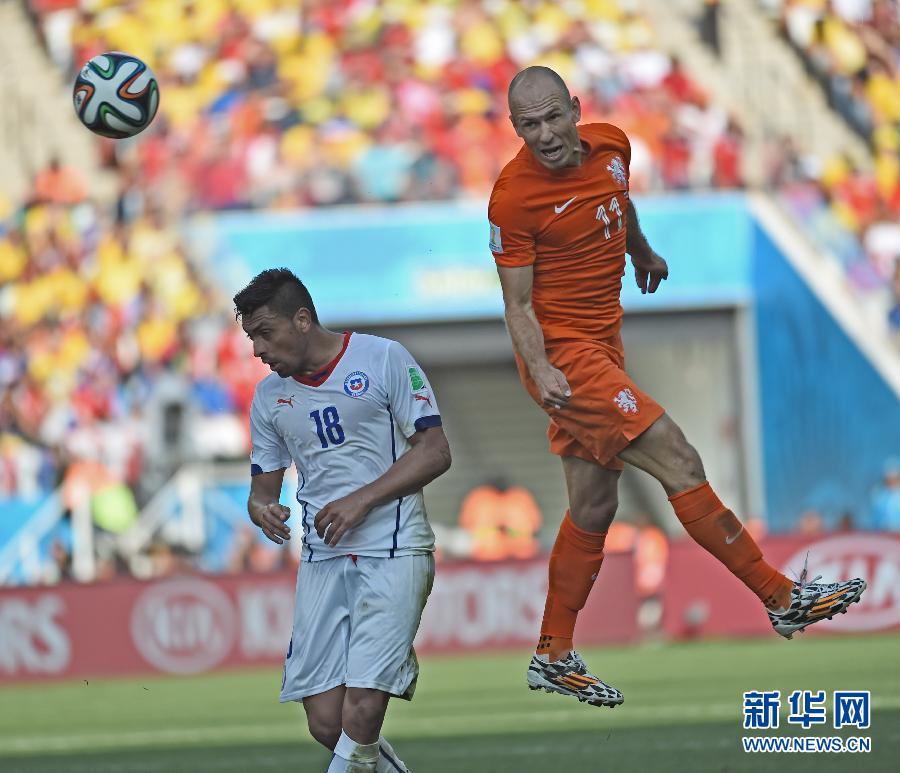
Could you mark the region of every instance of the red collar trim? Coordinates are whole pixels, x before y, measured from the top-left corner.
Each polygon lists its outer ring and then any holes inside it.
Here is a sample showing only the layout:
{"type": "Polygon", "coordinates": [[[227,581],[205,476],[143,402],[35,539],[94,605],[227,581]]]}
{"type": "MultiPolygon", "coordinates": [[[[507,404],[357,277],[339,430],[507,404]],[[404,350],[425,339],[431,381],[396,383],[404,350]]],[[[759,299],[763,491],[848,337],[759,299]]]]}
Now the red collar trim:
{"type": "Polygon", "coordinates": [[[344,334],[344,339],[342,347],[340,351],[332,361],[322,370],[310,376],[293,376],[294,380],[303,385],[314,387],[319,387],[327,380],[343,356],[349,344],[352,332],[347,330],[344,334]]]}

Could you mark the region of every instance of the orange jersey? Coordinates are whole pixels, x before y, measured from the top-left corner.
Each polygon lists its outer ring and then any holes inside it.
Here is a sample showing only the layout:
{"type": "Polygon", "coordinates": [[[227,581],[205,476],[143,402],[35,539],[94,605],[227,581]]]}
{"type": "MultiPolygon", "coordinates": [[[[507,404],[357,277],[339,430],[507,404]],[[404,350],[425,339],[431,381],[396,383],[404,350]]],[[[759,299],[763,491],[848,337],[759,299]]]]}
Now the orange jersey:
{"type": "Polygon", "coordinates": [[[607,339],[618,334],[622,313],[620,302],[621,279],[624,275],[630,144],[624,132],[611,124],[599,123],[579,126],[579,134],[586,149],[580,166],[551,171],[541,165],[525,145],[502,171],[492,191],[489,206],[491,233],[490,247],[498,267],[534,266],[532,303],[546,341],[607,339]]]}

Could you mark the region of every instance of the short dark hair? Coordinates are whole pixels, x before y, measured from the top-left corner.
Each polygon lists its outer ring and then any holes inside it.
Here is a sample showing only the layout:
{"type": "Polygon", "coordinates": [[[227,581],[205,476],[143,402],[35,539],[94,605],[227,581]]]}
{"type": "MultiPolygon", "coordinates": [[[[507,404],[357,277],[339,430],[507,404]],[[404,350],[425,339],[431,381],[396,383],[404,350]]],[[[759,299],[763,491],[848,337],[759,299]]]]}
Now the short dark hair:
{"type": "Polygon", "coordinates": [[[308,309],[314,323],[318,324],[318,316],[311,296],[305,285],[293,272],[286,268],[275,268],[262,271],[251,280],[248,285],[236,294],[233,298],[236,319],[249,316],[261,307],[266,305],[272,312],[291,318],[300,307],[308,309]]]}

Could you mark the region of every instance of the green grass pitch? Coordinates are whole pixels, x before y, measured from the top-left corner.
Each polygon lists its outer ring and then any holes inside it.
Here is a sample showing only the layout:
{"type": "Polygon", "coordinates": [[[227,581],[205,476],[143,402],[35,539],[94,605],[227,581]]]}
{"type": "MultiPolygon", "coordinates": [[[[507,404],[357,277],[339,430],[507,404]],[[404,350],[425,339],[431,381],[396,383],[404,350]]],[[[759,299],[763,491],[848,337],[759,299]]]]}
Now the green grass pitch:
{"type": "MultiPolygon", "coordinates": [[[[839,771],[897,771],[900,757],[900,636],[881,636],[716,642],[641,646],[584,651],[588,664],[625,693],[625,704],[613,710],[586,706],[560,696],[528,691],[523,682],[529,652],[459,658],[424,658],[418,692],[413,703],[392,702],[385,732],[414,773],[514,773],[608,771],[681,773],[785,770],[791,773],[839,771]],[[872,727],[867,731],[804,730],[781,721],[780,735],[867,735],[873,740],[870,754],[746,754],[741,751],[743,691],[780,689],[783,697],[795,689],[838,689],[872,690],[872,727]]],[[[0,771],[7,773],[175,773],[282,771],[323,773],[330,755],[308,738],[298,705],[278,705],[279,670],[267,669],[197,677],[83,681],[55,685],[0,688],[0,771]]]]}

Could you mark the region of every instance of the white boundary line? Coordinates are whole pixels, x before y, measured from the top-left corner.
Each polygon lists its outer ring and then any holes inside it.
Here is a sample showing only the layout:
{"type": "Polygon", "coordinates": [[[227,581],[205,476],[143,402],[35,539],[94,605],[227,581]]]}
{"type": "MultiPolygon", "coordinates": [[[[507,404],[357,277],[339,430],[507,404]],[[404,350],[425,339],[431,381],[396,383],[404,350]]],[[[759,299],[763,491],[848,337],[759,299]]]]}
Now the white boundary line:
{"type": "MultiPolygon", "coordinates": [[[[28,754],[46,752],[103,750],[148,747],[191,745],[210,743],[229,745],[239,742],[303,740],[302,723],[298,717],[297,721],[254,724],[218,725],[207,727],[174,727],[135,731],[118,731],[114,733],[52,734],[0,739],[0,754],[28,754]]],[[[433,737],[455,735],[464,730],[476,735],[488,734],[513,724],[519,733],[567,725],[574,730],[590,728],[592,713],[586,713],[582,705],[561,710],[525,710],[513,712],[495,712],[478,718],[477,727],[472,728],[472,716],[456,713],[404,718],[393,731],[392,737],[408,737],[412,735],[427,735],[433,737]]],[[[740,701],[736,698],[735,702],[700,705],[661,705],[625,707],[619,711],[626,723],[606,727],[611,730],[622,730],[667,720],[666,724],[679,725],[698,720],[727,724],[740,731],[741,723],[740,701]]],[[[872,700],[873,716],[880,710],[900,708],[900,695],[872,700]]]]}

